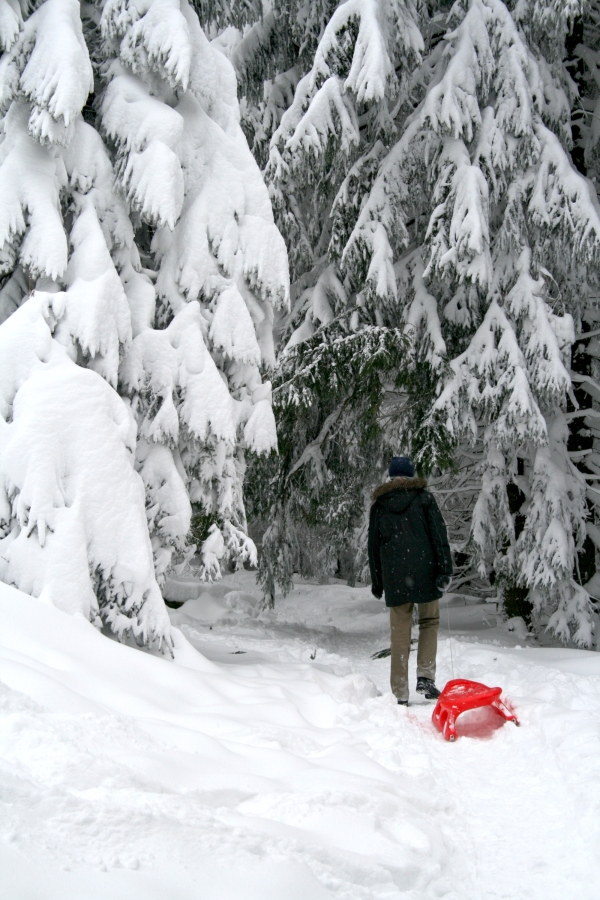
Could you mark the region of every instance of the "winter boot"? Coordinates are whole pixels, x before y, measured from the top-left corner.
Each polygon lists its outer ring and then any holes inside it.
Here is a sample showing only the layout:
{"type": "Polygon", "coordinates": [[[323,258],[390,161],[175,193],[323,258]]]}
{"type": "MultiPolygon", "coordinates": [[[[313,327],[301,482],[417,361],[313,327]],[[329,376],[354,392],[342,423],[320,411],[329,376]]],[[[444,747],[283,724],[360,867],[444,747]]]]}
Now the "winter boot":
{"type": "Polygon", "coordinates": [[[430,679],[422,676],[417,678],[417,684],[416,688],[417,692],[423,694],[426,699],[437,699],[440,695],[440,691],[436,688],[435,683],[430,679]]]}
{"type": "Polygon", "coordinates": [[[398,699],[397,701],[398,705],[402,705],[408,707],[408,700],[402,700],[398,699]]]}

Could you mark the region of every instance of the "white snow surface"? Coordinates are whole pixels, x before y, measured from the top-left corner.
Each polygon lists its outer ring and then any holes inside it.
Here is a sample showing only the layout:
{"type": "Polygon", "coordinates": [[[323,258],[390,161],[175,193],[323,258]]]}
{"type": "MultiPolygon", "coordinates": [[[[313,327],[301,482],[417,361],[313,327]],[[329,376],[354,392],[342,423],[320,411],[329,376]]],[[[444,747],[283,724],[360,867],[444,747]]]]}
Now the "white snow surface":
{"type": "Polygon", "coordinates": [[[388,688],[389,658],[372,660],[370,654],[389,646],[387,611],[365,588],[301,584],[271,612],[263,612],[252,572],[240,572],[210,586],[182,577],[165,585],[165,596],[188,601],[172,613],[176,663],[108,639],[85,620],[0,584],[0,899],[5,900],[193,900],[306,900],[384,898],[474,900],[484,898],[595,899],[600,869],[600,654],[586,651],[534,646],[520,619],[502,625],[492,604],[472,606],[470,600],[452,595],[443,602],[438,684],[456,675],[502,686],[522,725],[505,724],[488,709],[459,718],[459,740],[447,744],[430,723],[433,705],[416,699],[411,655],[412,702],[408,709],[397,706],[388,688]]]}

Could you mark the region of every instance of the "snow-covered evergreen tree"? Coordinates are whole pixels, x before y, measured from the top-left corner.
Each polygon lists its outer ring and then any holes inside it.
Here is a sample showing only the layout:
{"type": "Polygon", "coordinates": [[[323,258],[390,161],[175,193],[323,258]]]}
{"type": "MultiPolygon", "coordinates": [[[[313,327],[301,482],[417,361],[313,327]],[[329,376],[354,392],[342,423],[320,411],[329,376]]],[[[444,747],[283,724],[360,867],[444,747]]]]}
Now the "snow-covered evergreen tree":
{"type": "MultiPolygon", "coordinates": [[[[388,385],[394,385],[405,343],[400,331],[376,331],[388,322],[373,316],[369,322],[375,330],[362,334],[347,317],[351,287],[328,252],[332,207],[336,193],[360,145],[365,148],[379,142],[389,123],[385,107],[388,96],[397,100],[404,92],[404,81],[422,46],[413,7],[395,3],[348,3],[334,10],[306,75],[302,70],[302,56],[292,71],[280,73],[265,86],[265,100],[255,109],[262,123],[253,138],[260,159],[265,136],[273,132],[267,175],[279,224],[287,239],[294,285],[291,321],[282,323],[284,356],[279,374],[275,403],[285,435],[291,453],[280,458],[275,505],[268,510],[264,503],[251,509],[272,523],[263,541],[267,556],[279,558],[307,573],[327,575],[339,565],[352,577],[362,569],[355,559],[370,486],[380,473],[385,433],[378,420],[386,401],[388,385]],[[311,372],[316,364],[329,391],[314,388],[305,377],[303,343],[307,341],[311,372]],[[297,81],[295,96],[287,112],[281,108],[297,81]],[[277,535],[278,549],[269,550],[272,535],[277,535]],[[342,368],[338,352],[342,347],[347,358],[342,368]],[[355,64],[346,56],[356,44],[355,64]],[[291,415],[289,403],[294,396],[296,417],[291,415]],[[314,545],[315,553],[307,553],[308,543],[314,545]],[[310,415],[300,413],[304,403],[310,415]],[[401,33],[400,43],[391,37],[401,33]]],[[[306,44],[310,44],[318,27],[323,31],[325,3],[296,11],[296,29],[306,26],[306,44]]],[[[249,48],[246,37],[234,52],[235,60],[249,48]]],[[[260,463],[252,476],[262,482],[265,474],[260,463]]],[[[269,492],[260,491],[260,497],[266,501],[269,492]]],[[[284,571],[275,561],[272,568],[284,571]]]]}
{"type": "MultiPolygon", "coordinates": [[[[499,0],[464,0],[428,11],[397,0],[339,3],[323,32],[310,70],[301,79],[272,139],[267,171],[278,222],[290,249],[293,310],[286,338],[293,345],[334,324],[353,334],[368,326],[401,327],[413,338],[398,390],[390,397],[388,435],[404,442],[424,471],[459,467],[451,477],[463,487],[466,466],[473,500],[461,505],[471,516],[469,536],[460,547],[505,594],[520,587],[561,636],[589,645],[591,632],[589,604],[577,573],[577,553],[585,533],[585,481],[567,452],[571,349],[591,285],[597,284],[600,225],[596,190],[571,164],[571,108],[577,90],[562,63],[566,37],[581,8],[577,5],[518,4],[512,8],[499,0]]],[[[305,451],[299,446],[292,468],[305,451]]]]}
{"type": "Polygon", "coordinates": [[[284,112],[291,103],[300,77],[309,70],[321,35],[337,5],[337,0],[249,0],[243,2],[223,0],[194,0],[194,6],[207,33],[216,33],[227,47],[237,75],[242,101],[242,125],[255,155],[263,168],[268,156],[270,139],[278,126],[284,112]]]}
{"type": "Polygon", "coordinates": [[[147,640],[166,634],[166,619],[147,629],[149,598],[164,613],[157,586],[170,562],[186,553],[193,503],[212,527],[201,549],[204,577],[217,577],[225,559],[255,559],[255,548],[247,537],[242,491],[246,450],[265,454],[277,445],[268,382],[262,384],[260,366],[274,363],[273,311],[288,304],[287,250],[274,224],[267,191],[240,129],[235,74],[228,60],[210,44],[187,0],[110,0],[86,5],[73,0],[45,0],[27,16],[25,6],[5,2],[1,19],[0,104],[3,112],[0,169],[1,310],[5,333],[32,350],[5,363],[2,468],[5,495],[2,504],[2,578],[29,591],[57,596],[56,576],[66,544],[53,529],[51,508],[84,506],[87,487],[97,480],[103,506],[97,517],[88,512],[83,542],[72,517],[68,521],[80,583],[87,578],[92,589],[81,594],[81,610],[92,616],[98,610],[119,634],[128,627],[147,640]],[[27,440],[35,449],[45,434],[43,422],[35,426],[43,398],[53,422],[45,480],[32,474],[36,453],[14,456],[27,440]],[[80,410],[74,398],[89,385],[90,399],[81,434],[66,456],[62,434],[75,434],[80,410]],[[37,370],[59,364],[66,374],[55,380],[56,397],[37,370]],[[131,525],[126,541],[127,522],[145,508],[146,529],[131,525]],[[151,543],[155,572],[139,569],[151,543]],[[115,449],[109,464],[100,462],[112,439],[115,449]],[[111,438],[102,416],[115,422],[111,438]],[[100,539],[113,528],[114,541],[100,539]]]}
{"type": "MultiPolygon", "coordinates": [[[[586,524],[587,538],[579,560],[581,579],[592,596],[600,600],[600,494],[596,486],[600,473],[600,430],[598,422],[600,411],[600,351],[597,335],[600,324],[600,310],[597,281],[585,277],[587,273],[580,271],[578,285],[584,307],[572,361],[574,393],[580,408],[568,414],[570,432],[569,455],[581,470],[587,483],[586,497],[590,515],[586,524]]],[[[596,190],[598,185],[598,118],[597,113],[599,93],[598,64],[600,57],[600,8],[593,2],[585,5],[583,12],[574,22],[566,41],[567,57],[565,64],[576,87],[573,99],[573,159],[579,171],[587,177],[596,190]]]]}

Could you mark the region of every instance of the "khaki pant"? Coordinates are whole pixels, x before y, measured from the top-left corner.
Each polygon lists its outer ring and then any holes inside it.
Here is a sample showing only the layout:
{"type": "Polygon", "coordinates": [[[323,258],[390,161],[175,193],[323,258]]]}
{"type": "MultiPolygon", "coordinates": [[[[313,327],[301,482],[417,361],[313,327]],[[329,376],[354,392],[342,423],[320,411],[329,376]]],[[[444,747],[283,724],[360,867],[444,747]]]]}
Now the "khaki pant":
{"type": "MultiPolygon", "coordinates": [[[[410,649],[413,603],[409,603],[390,608],[391,638],[391,690],[398,700],[406,701],[409,697],[408,665],[410,649]]],[[[439,622],[439,600],[417,604],[419,617],[419,633],[417,659],[417,677],[425,677],[435,681],[436,665],[437,641],[439,622]]]]}

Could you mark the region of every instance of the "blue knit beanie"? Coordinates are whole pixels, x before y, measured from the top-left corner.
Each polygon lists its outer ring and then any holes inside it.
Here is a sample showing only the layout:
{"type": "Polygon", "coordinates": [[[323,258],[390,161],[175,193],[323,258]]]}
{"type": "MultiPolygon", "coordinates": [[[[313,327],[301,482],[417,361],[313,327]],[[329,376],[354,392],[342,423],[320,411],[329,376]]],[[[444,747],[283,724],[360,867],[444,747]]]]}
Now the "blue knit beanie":
{"type": "Polygon", "coordinates": [[[412,478],[415,474],[415,470],[412,461],[407,457],[393,457],[389,465],[389,476],[393,478],[396,477],[405,477],[412,478]]]}

